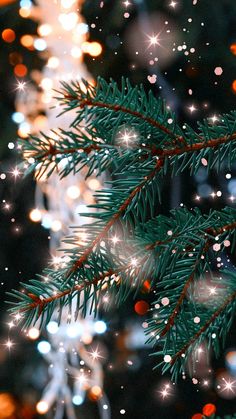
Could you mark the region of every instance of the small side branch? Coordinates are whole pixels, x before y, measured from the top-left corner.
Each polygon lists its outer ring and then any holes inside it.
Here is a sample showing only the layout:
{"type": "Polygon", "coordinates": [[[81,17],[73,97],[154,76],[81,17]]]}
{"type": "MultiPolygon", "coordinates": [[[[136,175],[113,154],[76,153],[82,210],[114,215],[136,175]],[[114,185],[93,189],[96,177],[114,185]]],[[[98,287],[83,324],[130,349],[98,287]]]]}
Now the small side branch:
{"type": "Polygon", "coordinates": [[[199,330],[181,349],[177,352],[171,360],[171,364],[172,366],[181,355],[186,353],[186,352],[208,328],[215,320],[224,310],[227,306],[229,304],[235,300],[236,296],[236,292],[235,290],[223,303],[212,315],[208,320],[199,330]]]}
{"type": "MultiPolygon", "coordinates": [[[[189,278],[186,282],[183,289],[173,310],[163,330],[161,331],[160,336],[165,336],[166,334],[174,324],[176,318],[180,310],[182,304],[187,295],[188,290],[190,286],[193,282],[195,278],[196,271],[201,258],[209,249],[212,243],[212,239],[208,237],[204,246],[201,252],[194,265],[193,270],[189,278]]],[[[235,222],[224,226],[216,230],[212,228],[206,230],[207,233],[210,234],[215,237],[227,231],[234,230],[236,227],[236,222],[235,222]]]]}
{"type": "Polygon", "coordinates": [[[74,100],[78,100],[80,108],[82,109],[86,106],[94,107],[103,108],[111,110],[115,112],[120,112],[131,115],[142,120],[156,128],[175,140],[175,144],[179,142],[180,143],[185,144],[185,139],[182,137],[175,134],[169,129],[164,125],[160,123],[156,120],[141,113],[137,111],[130,109],[118,104],[112,104],[104,102],[94,100],[87,98],[80,100],[77,96],[67,95],[66,94],[65,99],[74,100]]]}

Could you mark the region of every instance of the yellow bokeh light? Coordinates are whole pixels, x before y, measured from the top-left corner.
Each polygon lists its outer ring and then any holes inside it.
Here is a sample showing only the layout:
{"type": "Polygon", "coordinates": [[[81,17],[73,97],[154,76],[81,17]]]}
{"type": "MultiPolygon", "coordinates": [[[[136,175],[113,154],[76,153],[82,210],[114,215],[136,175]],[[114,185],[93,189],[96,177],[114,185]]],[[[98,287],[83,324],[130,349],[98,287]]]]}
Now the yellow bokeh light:
{"type": "Polygon", "coordinates": [[[52,28],[51,25],[47,24],[42,24],[38,27],[37,31],[39,35],[43,37],[43,36],[47,36],[52,32],[52,28]]]}
{"type": "Polygon", "coordinates": [[[27,123],[22,123],[22,125],[21,123],[17,132],[18,135],[22,138],[27,138],[29,136],[30,132],[30,125],[27,123]]]}
{"type": "Polygon", "coordinates": [[[93,190],[94,191],[95,191],[101,188],[101,185],[98,179],[90,179],[88,182],[88,184],[89,188],[93,190]]]}
{"type": "Polygon", "coordinates": [[[29,216],[30,220],[34,222],[40,222],[42,218],[42,215],[40,210],[36,208],[32,210],[31,209],[29,216]]]}
{"type": "Polygon", "coordinates": [[[41,83],[41,87],[45,90],[49,90],[53,88],[53,83],[52,79],[48,78],[43,78],[45,79],[42,79],[41,83]]]}
{"type": "Polygon", "coordinates": [[[62,226],[62,224],[60,220],[54,220],[52,223],[52,224],[51,228],[53,232],[57,232],[61,230],[62,226]]]}
{"type": "Polygon", "coordinates": [[[30,16],[30,12],[31,13],[29,8],[25,8],[23,7],[19,9],[19,15],[23,18],[28,18],[30,16]]]}
{"type": "Polygon", "coordinates": [[[92,57],[96,57],[100,55],[102,52],[102,47],[100,43],[96,42],[91,42],[89,46],[89,50],[88,52],[92,57]]]}
{"type": "Polygon", "coordinates": [[[54,69],[58,67],[60,62],[58,58],[53,56],[49,58],[47,65],[48,67],[54,69]]]}
{"type": "Polygon", "coordinates": [[[31,48],[33,46],[34,40],[33,36],[29,35],[23,35],[20,39],[21,44],[25,47],[27,48],[31,48]]]}
{"type": "Polygon", "coordinates": [[[73,58],[80,58],[82,56],[82,52],[80,48],[75,46],[71,49],[71,54],[73,58]]]}
{"type": "Polygon", "coordinates": [[[92,386],[90,390],[89,395],[90,400],[95,401],[99,400],[102,396],[102,390],[100,386],[96,385],[94,386],[92,386]]]}
{"type": "Polygon", "coordinates": [[[88,333],[84,333],[81,338],[82,342],[87,345],[91,344],[91,343],[93,339],[93,337],[88,333]]]}
{"type": "Polygon", "coordinates": [[[44,115],[39,115],[35,118],[34,123],[34,125],[37,130],[39,131],[45,128],[46,125],[48,121],[47,117],[44,115]]]}
{"type": "Polygon", "coordinates": [[[79,187],[78,187],[75,185],[70,185],[72,186],[68,187],[67,192],[68,197],[73,200],[77,199],[80,195],[80,191],[79,187]]]}
{"type": "Polygon", "coordinates": [[[43,401],[38,402],[36,406],[36,409],[39,414],[44,414],[48,411],[49,407],[47,402],[42,400],[43,401]]]}
{"type": "Polygon", "coordinates": [[[35,340],[38,339],[38,338],[40,334],[39,330],[37,328],[33,327],[31,328],[30,328],[28,332],[28,336],[31,340],[35,340]]]}
{"type": "Polygon", "coordinates": [[[66,9],[71,8],[72,5],[74,4],[76,0],[61,0],[61,6],[66,9]]]}
{"type": "Polygon", "coordinates": [[[76,25],[78,21],[78,17],[77,13],[73,12],[69,12],[71,13],[61,13],[58,18],[58,19],[61,24],[63,29],[67,31],[69,31],[73,29],[76,25]]]}
{"type": "Polygon", "coordinates": [[[90,43],[86,41],[82,43],[82,50],[84,53],[88,53],[89,51],[89,49],[90,43]]]}

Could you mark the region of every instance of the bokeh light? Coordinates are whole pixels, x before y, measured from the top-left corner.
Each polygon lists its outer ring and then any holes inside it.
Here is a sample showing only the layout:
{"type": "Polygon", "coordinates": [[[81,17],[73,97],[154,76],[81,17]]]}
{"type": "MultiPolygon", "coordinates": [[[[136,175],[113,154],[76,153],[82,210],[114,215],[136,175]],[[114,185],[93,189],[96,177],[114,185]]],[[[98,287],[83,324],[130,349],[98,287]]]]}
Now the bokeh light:
{"type": "Polygon", "coordinates": [[[26,76],[28,71],[27,72],[27,67],[23,64],[17,64],[14,68],[14,74],[18,77],[24,77],[26,76]]]}
{"type": "Polygon", "coordinates": [[[3,40],[8,43],[12,43],[15,40],[16,36],[14,30],[8,28],[4,30],[3,30],[1,35],[3,40]]]}

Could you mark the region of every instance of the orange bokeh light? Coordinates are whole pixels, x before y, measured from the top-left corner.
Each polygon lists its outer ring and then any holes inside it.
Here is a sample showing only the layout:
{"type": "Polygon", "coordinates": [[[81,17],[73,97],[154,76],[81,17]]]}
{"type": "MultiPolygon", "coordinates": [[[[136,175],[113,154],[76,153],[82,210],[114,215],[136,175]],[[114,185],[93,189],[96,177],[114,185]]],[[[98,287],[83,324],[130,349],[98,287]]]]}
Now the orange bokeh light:
{"type": "Polygon", "coordinates": [[[143,300],[139,300],[141,301],[136,302],[134,308],[135,312],[140,315],[142,315],[146,314],[149,308],[149,304],[145,301],[143,300]]]}
{"type": "Polygon", "coordinates": [[[0,6],[3,6],[13,3],[15,0],[0,0],[0,6]]]}
{"type": "Polygon", "coordinates": [[[91,401],[95,401],[99,400],[102,396],[102,389],[98,386],[96,385],[92,387],[89,392],[89,398],[91,401]]]}
{"type": "Polygon", "coordinates": [[[16,36],[14,30],[8,28],[4,30],[3,30],[1,35],[3,40],[8,43],[12,43],[15,40],[16,36]]]}
{"type": "Polygon", "coordinates": [[[232,89],[235,94],[236,92],[236,81],[235,79],[232,83],[232,89]]]}
{"type": "Polygon", "coordinates": [[[28,48],[32,48],[34,41],[34,40],[33,36],[29,35],[23,35],[20,39],[21,44],[25,47],[28,48]]]}
{"type": "Polygon", "coordinates": [[[16,417],[16,407],[15,402],[11,394],[7,393],[0,393],[0,419],[12,419],[16,417]]]}
{"type": "Polygon", "coordinates": [[[14,74],[18,77],[25,77],[27,75],[27,71],[28,71],[26,66],[23,64],[17,64],[14,68],[14,74]]]}
{"type": "Polygon", "coordinates": [[[150,291],[151,287],[150,281],[149,280],[145,280],[143,284],[142,291],[144,293],[148,293],[150,291]]]}
{"type": "Polygon", "coordinates": [[[206,404],[203,408],[203,415],[204,415],[208,417],[212,416],[216,411],[216,406],[213,404],[210,403],[206,404]]]}
{"type": "Polygon", "coordinates": [[[192,416],[192,419],[203,419],[203,415],[199,413],[195,414],[192,416]]]}
{"type": "Polygon", "coordinates": [[[236,43],[234,43],[230,45],[230,50],[234,56],[235,54],[236,56],[236,43]]]}

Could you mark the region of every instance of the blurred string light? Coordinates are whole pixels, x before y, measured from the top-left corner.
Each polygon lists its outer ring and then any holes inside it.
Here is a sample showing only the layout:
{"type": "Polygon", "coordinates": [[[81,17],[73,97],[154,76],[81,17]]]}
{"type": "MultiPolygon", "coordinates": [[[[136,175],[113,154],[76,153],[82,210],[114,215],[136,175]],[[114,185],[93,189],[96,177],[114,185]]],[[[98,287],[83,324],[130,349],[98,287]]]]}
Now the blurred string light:
{"type": "Polygon", "coordinates": [[[46,354],[50,352],[51,348],[51,346],[49,342],[45,341],[40,341],[37,346],[38,351],[42,354],[46,354]]]}
{"type": "Polygon", "coordinates": [[[40,353],[50,365],[49,370],[50,380],[41,398],[36,407],[38,413],[43,414],[50,410],[56,401],[65,400],[64,404],[59,403],[59,406],[65,406],[67,414],[70,419],[74,419],[73,405],[78,406],[83,403],[87,392],[90,400],[98,402],[101,418],[108,419],[110,415],[109,403],[103,390],[103,375],[102,366],[99,360],[103,358],[103,354],[99,347],[88,349],[83,345],[89,345],[92,341],[95,334],[105,333],[107,327],[104,321],[100,320],[94,321],[92,317],[86,318],[78,322],[74,321],[67,312],[63,311],[60,327],[55,320],[50,321],[47,326],[48,340],[42,340],[38,343],[37,348],[40,353]],[[103,406],[107,406],[105,415],[103,406]],[[70,376],[70,384],[68,384],[68,376],[70,376]],[[69,318],[71,323],[66,322],[69,318]]]}
{"type": "MultiPolygon", "coordinates": [[[[18,125],[18,135],[22,138],[28,138],[29,134],[34,134],[38,135],[40,130],[47,132],[59,125],[65,129],[69,128],[75,113],[65,114],[57,118],[58,111],[54,97],[54,89],[59,88],[60,80],[80,80],[84,78],[92,82],[83,62],[83,55],[87,54],[94,58],[98,57],[102,52],[102,46],[98,41],[89,42],[88,26],[78,11],[82,1],[72,0],[61,0],[53,3],[47,0],[37,0],[37,8],[29,1],[20,1],[19,16],[26,18],[30,17],[40,22],[38,26],[37,36],[25,34],[20,39],[22,46],[30,50],[36,50],[43,53],[47,50],[48,58],[41,74],[38,70],[36,77],[32,74],[35,83],[41,87],[40,91],[31,83],[25,84],[24,79],[18,82],[16,112],[11,116],[18,125]]],[[[78,318],[76,323],[73,318],[74,308],[71,315],[64,309],[60,325],[54,320],[47,325],[47,340],[40,340],[37,345],[38,352],[45,358],[49,365],[49,373],[50,379],[36,407],[38,414],[46,414],[55,404],[57,411],[62,417],[65,411],[69,419],[75,419],[73,404],[78,406],[84,402],[87,392],[90,399],[98,403],[101,418],[108,419],[110,415],[109,403],[103,390],[103,368],[100,361],[101,353],[96,350],[89,351],[85,346],[91,344],[95,335],[106,333],[107,325],[103,320],[95,320],[91,318],[78,318]],[[80,371],[82,363],[89,374],[80,371]],[[73,383],[68,383],[68,373],[73,379],[73,383]],[[103,409],[104,404],[107,408],[103,409]]],[[[64,267],[66,262],[66,257],[56,252],[62,238],[68,231],[68,225],[81,225],[83,218],[79,213],[88,211],[86,205],[94,203],[93,192],[101,188],[101,180],[92,176],[88,181],[84,181],[84,174],[70,175],[60,180],[58,175],[53,173],[48,180],[45,174],[37,184],[35,196],[35,207],[30,210],[29,217],[32,222],[41,223],[43,227],[50,230],[50,248],[52,255],[52,263],[55,268],[64,267]],[[47,206],[45,206],[45,195],[47,199],[47,206]]],[[[27,334],[29,339],[36,340],[39,334],[36,323],[35,328],[30,328],[27,334]]],[[[27,67],[16,67],[14,71],[22,78],[27,72],[27,67]]],[[[78,237],[78,241],[82,246],[86,237],[86,232],[78,237]]],[[[60,136],[55,132],[50,132],[56,142],[60,142],[60,136]]],[[[61,163],[61,168],[66,166],[70,161],[65,158],[61,163]]]]}

